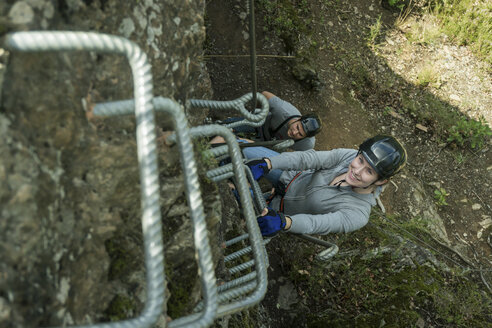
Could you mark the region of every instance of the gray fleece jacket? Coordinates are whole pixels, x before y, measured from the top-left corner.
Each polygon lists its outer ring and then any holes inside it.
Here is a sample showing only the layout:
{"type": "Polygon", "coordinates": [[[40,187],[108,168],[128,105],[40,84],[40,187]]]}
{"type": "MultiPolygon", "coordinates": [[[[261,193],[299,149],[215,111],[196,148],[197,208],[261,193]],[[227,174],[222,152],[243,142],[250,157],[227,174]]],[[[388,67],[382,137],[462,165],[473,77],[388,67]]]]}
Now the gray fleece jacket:
{"type": "MultiPolygon", "coordinates": [[[[285,120],[295,115],[301,117],[300,111],[290,103],[276,96],[269,98],[269,103],[270,111],[263,125],[260,130],[260,139],[265,141],[274,140],[285,140],[289,139],[287,132],[289,128],[289,124],[284,124],[274,135],[273,132],[277,127],[280,127],[285,120]]],[[[311,137],[307,137],[303,139],[295,141],[294,145],[290,147],[292,150],[301,151],[313,149],[315,144],[315,136],[311,137]]]]}
{"type": "MultiPolygon", "coordinates": [[[[345,232],[349,232],[359,229],[367,224],[372,206],[376,205],[375,197],[381,192],[381,187],[377,188],[374,193],[366,194],[360,194],[353,191],[351,187],[338,187],[329,185],[334,178],[348,171],[349,164],[357,156],[357,151],[353,149],[335,149],[330,151],[316,151],[312,150],[295,152],[287,152],[270,158],[273,169],[280,169],[284,171],[280,177],[280,182],[287,186],[295,175],[302,170],[301,174],[292,182],[284,197],[284,214],[289,216],[292,220],[292,225],[289,231],[294,233],[323,234],[345,232]]],[[[277,196],[270,202],[270,207],[278,211],[280,207],[281,196],[277,196]]]]}

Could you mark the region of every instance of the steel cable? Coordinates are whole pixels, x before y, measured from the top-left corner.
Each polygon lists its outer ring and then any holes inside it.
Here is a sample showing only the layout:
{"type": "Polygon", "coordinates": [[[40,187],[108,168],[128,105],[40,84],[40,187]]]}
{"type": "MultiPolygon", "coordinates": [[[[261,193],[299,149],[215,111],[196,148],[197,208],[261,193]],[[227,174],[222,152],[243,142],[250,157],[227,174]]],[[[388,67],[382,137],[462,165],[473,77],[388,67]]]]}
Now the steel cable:
{"type": "Polygon", "coordinates": [[[256,106],[256,96],[257,88],[256,65],[256,46],[255,23],[255,19],[254,0],[250,0],[247,4],[247,11],[249,11],[249,28],[250,50],[250,62],[251,82],[253,98],[252,105],[255,110],[256,106]]]}

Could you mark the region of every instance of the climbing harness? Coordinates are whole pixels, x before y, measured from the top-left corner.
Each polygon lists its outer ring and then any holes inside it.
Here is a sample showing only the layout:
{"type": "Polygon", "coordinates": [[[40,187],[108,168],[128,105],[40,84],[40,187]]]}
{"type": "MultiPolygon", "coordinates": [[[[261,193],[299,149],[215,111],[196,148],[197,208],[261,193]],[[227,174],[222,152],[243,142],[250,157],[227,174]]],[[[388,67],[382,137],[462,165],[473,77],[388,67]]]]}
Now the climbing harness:
{"type": "Polygon", "coordinates": [[[283,191],[281,195],[280,208],[278,209],[282,212],[284,212],[284,198],[286,193],[290,187],[293,182],[301,175],[303,171],[300,171],[294,176],[288,184],[283,191]]]}

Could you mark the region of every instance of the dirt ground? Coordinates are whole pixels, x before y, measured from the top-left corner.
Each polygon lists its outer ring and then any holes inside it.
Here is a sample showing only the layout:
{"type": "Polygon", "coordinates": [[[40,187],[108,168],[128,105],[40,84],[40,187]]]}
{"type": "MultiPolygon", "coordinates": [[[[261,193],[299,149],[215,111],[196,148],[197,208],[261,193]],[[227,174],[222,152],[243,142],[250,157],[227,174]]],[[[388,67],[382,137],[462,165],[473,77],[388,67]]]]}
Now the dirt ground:
{"type": "MultiPolygon", "coordinates": [[[[394,134],[405,144],[410,159],[403,173],[395,178],[383,194],[382,200],[389,214],[410,219],[417,213],[411,195],[415,195],[419,185],[424,191],[423,197],[433,203],[435,190],[442,187],[449,193],[445,205],[437,207],[437,213],[444,225],[445,230],[440,241],[458,252],[475,268],[492,269],[492,251],[490,222],[492,214],[492,154],[490,141],[480,150],[460,150],[447,143],[430,121],[420,121],[412,115],[398,110],[404,101],[402,94],[409,94],[418,99],[432,99],[446,102],[473,118],[483,117],[492,125],[492,87],[490,69],[478,60],[464,47],[458,47],[445,37],[440,37],[434,45],[409,43],[404,32],[411,27],[411,22],[397,24],[398,13],[384,8],[375,0],[355,1],[309,1],[313,22],[310,26],[319,49],[313,62],[323,84],[319,91],[307,88],[292,75],[288,58],[257,57],[257,91],[267,90],[292,103],[304,113],[315,112],[321,116],[324,126],[322,132],[317,137],[316,150],[325,150],[340,147],[355,148],[366,138],[378,133],[394,134]],[[416,86],[417,68],[432,62],[440,77],[437,85],[416,86]],[[370,71],[366,74],[373,79],[365,82],[362,88],[353,84],[357,72],[350,58],[356,58],[370,71]],[[367,46],[367,34],[381,16],[382,32],[377,39],[378,47],[367,46]],[[390,85],[384,89],[380,87],[385,83],[390,85]]],[[[211,76],[215,100],[231,100],[251,91],[250,62],[248,57],[219,57],[214,55],[249,55],[248,20],[243,2],[232,0],[212,0],[207,2],[207,23],[206,65],[211,76]]],[[[256,54],[284,56],[291,54],[283,42],[270,31],[264,31],[264,13],[256,11],[256,54]]],[[[216,114],[212,118],[223,118],[226,113],[216,114]]]]}

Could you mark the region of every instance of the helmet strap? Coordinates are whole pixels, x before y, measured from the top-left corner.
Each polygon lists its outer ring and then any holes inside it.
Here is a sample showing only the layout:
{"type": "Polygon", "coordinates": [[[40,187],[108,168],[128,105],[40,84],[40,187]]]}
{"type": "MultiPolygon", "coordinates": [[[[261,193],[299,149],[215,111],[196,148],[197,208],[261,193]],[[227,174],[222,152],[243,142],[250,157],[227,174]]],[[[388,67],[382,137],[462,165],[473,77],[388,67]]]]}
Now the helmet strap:
{"type": "MultiPolygon", "coordinates": [[[[375,181],[369,185],[365,187],[355,187],[351,186],[353,190],[358,188],[362,189],[366,189],[370,187],[377,181],[379,180],[377,180],[375,181]]],[[[339,189],[340,189],[342,183],[347,182],[345,181],[347,180],[343,179],[341,180],[334,185],[339,189]]]]}

